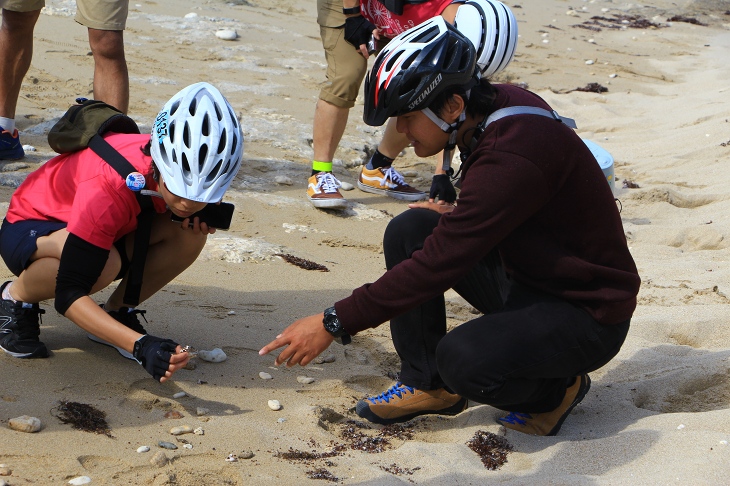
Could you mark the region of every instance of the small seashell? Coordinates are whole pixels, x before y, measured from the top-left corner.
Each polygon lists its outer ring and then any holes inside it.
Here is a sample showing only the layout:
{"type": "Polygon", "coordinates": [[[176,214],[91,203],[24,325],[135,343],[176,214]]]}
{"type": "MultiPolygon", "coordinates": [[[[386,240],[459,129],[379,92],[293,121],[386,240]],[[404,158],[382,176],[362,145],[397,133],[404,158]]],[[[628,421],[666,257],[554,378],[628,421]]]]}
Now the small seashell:
{"type": "Polygon", "coordinates": [[[169,460],[163,451],[158,451],[150,460],[149,462],[153,465],[157,466],[158,467],[163,467],[167,464],[169,460]]]}
{"type": "Polygon", "coordinates": [[[193,449],[193,445],[189,443],[187,443],[183,445],[184,448],[189,450],[192,449],[193,449]]]}
{"type": "Polygon", "coordinates": [[[25,415],[8,420],[8,424],[11,429],[23,432],[32,433],[39,431],[41,427],[41,422],[38,418],[25,415]]]}
{"type": "Polygon", "coordinates": [[[91,483],[91,478],[87,476],[80,476],[75,478],[68,481],[68,484],[75,485],[82,485],[91,483]]]}
{"type": "Polygon", "coordinates": [[[677,426],[677,430],[680,430],[685,428],[685,425],[683,424],[681,424],[677,426]]]}
{"type": "Polygon", "coordinates": [[[180,419],[184,417],[182,413],[178,411],[172,410],[174,411],[169,411],[164,414],[164,417],[168,419],[180,419]]]}
{"type": "Polygon", "coordinates": [[[222,29],[217,31],[216,31],[215,35],[220,39],[225,40],[235,40],[238,36],[237,32],[233,29],[222,29]]]}
{"type": "Polygon", "coordinates": [[[726,440],[721,440],[719,443],[722,445],[728,445],[728,441],[726,440]]]}
{"type": "Polygon", "coordinates": [[[196,435],[201,435],[201,436],[205,434],[204,430],[202,427],[198,427],[194,429],[193,432],[196,435]]]}
{"type": "Polygon", "coordinates": [[[198,17],[198,14],[193,12],[192,12],[185,15],[184,18],[189,19],[198,17]]]}
{"type": "Polygon", "coordinates": [[[163,441],[159,441],[158,444],[159,447],[171,450],[175,450],[179,448],[174,444],[170,442],[163,441]]]}
{"type": "Polygon", "coordinates": [[[238,460],[238,458],[236,454],[229,454],[225,460],[228,462],[237,462],[238,460]]]}
{"type": "Polygon", "coordinates": [[[221,362],[226,360],[227,356],[223,350],[219,348],[215,348],[209,351],[204,350],[200,350],[198,356],[203,360],[209,362],[221,362]]]}
{"type": "Polygon", "coordinates": [[[178,399],[186,396],[187,395],[186,392],[182,391],[174,394],[173,397],[174,399],[178,399]]]}
{"type": "Polygon", "coordinates": [[[36,147],[35,147],[31,145],[23,145],[23,150],[26,152],[34,152],[37,150],[36,147]]]}
{"type": "Polygon", "coordinates": [[[228,315],[236,315],[236,312],[233,310],[232,310],[228,312],[228,315]]]}
{"type": "Polygon", "coordinates": [[[196,411],[196,415],[199,416],[204,416],[208,414],[209,413],[209,409],[202,407],[197,407],[196,411]]]}
{"type": "Polygon", "coordinates": [[[341,189],[348,191],[353,190],[354,188],[353,184],[350,183],[345,181],[340,181],[341,185],[341,189]]]}
{"type": "Polygon", "coordinates": [[[315,379],[310,377],[304,376],[298,376],[297,379],[298,382],[302,384],[310,384],[314,382],[316,380],[315,379]]]}
{"type": "Polygon", "coordinates": [[[612,79],[617,77],[617,74],[613,73],[609,75],[609,78],[613,78],[612,79]]]}
{"type": "Polygon", "coordinates": [[[259,375],[261,379],[266,380],[270,380],[273,378],[272,375],[266,372],[260,372],[259,375]]]}
{"type": "Polygon", "coordinates": [[[137,450],[138,453],[145,453],[150,451],[150,447],[148,446],[140,446],[137,450]]]}
{"type": "Polygon", "coordinates": [[[282,406],[278,400],[268,400],[268,404],[269,408],[275,411],[281,410],[282,406]]]}
{"type": "Polygon", "coordinates": [[[585,61],[586,66],[587,65],[592,65],[596,62],[593,60],[589,60],[591,59],[585,61]]]}
{"type": "Polygon", "coordinates": [[[186,426],[179,426],[171,428],[169,432],[172,435],[176,436],[194,432],[191,426],[184,425],[186,426]]]}

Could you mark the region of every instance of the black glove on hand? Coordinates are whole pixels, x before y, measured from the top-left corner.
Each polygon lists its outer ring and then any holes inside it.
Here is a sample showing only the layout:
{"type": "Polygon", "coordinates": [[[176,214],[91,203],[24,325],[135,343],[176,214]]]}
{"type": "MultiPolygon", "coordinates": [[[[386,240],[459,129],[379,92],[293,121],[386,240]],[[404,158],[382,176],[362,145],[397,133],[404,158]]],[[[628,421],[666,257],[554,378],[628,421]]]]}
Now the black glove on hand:
{"type": "Polygon", "coordinates": [[[344,37],[346,41],[351,44],[358,50],[363,43],[366,46],[372,35],[372,33],[377,27],[362,16],[346,17],[344,37]]]}
{"type": "Polygon", "coordinates": [[[169,339],[165,339],[150,335],[145,335],[135,343],[133,355],[154,379],[158,381],[164,376],[168,369],[171,355],[174,353],[178,344],[169,339]]]}
{"type": "Polygon", "coordinates": [[[447,203],[453,203],[456,199],[456,190],[451,182],[450,177],[446,174],[438,174],[433,176],[432,183],[429,194],[429,199],[435,199],[437,198],[447,203]]]}

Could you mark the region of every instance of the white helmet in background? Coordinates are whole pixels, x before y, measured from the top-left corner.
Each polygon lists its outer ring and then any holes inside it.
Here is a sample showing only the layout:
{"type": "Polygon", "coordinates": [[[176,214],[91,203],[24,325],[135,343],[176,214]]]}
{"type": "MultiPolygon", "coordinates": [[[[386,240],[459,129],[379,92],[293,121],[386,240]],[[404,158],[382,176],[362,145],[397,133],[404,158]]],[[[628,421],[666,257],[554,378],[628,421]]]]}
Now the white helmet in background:
{"type": "Polygon", "coordinates": [[[516,20],[511,10],[498,0],[469,0],[458,8],[454,22],[455,27],[471,41],[477,50],[477,63],[484,77],[488,77],[498,73],[507,67],[513,58],[517,43],[518,29],[516,20]]]}
{"type": "Polygon", "coordinates": [[[186,87],[171,98],[165,105],[153,124],[151,146],[151,155],[164,180],[166,188],[176,196],[200,202],[213,203],[220,201],[233,180],[241,165],[243,148],[243,135],[241,127],[230,104],[216,88],[209,83],[201,82],[186,87]]]}

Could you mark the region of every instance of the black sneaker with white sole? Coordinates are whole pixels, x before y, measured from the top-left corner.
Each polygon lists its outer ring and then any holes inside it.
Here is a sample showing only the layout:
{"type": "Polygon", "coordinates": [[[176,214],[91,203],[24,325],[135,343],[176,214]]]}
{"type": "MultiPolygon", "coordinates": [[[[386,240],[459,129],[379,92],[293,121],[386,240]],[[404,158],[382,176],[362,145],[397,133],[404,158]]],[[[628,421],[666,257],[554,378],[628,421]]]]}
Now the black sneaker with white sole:
{"type": "MultiPolygon", "coordinates": [[[[147,310],[142,310],[126,307],[122,307],[118,310],[114,311],[106,311],[108,315],[115,319],[115,320],[136,332],[137,332],[146,336],[147,332],[140,322],[138,316],[140,314],[147,324],[146,318],[144,316],[147,310]]],[[[98,343],[113,347],[125,358],[137,361],[131,353],[122,348],[116,346],[90,333],[87,333],[88,338],[98,343]]],[[[99,306],[103,308],[103,304],[99,306]]]]}
{"type": "MultiPolygon", "coordinates": [[[[47,358],[49,354],[45,344],[39,340],[40,330],[40,315],[45,313],[38,304],[34,304],[4,299],[0,298],[0,348],[6,353],[17,358],[47,358]]],[[[5,282],[0,288],[0,294],[9,283],[5,282]]]]}

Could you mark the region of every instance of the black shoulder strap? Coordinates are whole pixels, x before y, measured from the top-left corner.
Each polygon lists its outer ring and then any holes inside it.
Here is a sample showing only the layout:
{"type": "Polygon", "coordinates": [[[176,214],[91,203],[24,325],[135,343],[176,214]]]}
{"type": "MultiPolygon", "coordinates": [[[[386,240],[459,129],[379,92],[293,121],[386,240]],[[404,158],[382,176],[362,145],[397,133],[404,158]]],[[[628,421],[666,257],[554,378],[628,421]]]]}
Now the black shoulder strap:
{"type": "MultiPolygon", "coordinates": [[[[131,262],[123,302],[131,307],[135,307],[139,304],[145,263],[150,240],[152,221],[155,213],[153,204],[150,196],[146,196],[136,191],[136,196],[142,212],[137,216],[137,226],[131,262]]],[[[125,181],[129,174],[136,171],[135,167],[105,140],[99,135],[94,135],[89,142],[89,147],[119,173],[125,181]]]]}

